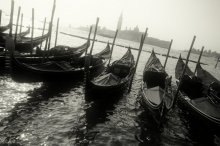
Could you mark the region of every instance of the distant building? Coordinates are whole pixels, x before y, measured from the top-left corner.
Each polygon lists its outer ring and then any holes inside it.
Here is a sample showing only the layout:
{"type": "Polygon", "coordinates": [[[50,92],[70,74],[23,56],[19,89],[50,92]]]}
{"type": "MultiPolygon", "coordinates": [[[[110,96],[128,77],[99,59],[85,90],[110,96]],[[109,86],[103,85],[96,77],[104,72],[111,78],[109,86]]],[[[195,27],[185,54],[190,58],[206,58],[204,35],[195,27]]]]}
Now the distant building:
{"type": "Polygon", "coordinates": [[[120,16],[120,18],[119,16],[117,27],[118,31],[120,31],[122,26],[123,16],[122,12],[120,16]]]}

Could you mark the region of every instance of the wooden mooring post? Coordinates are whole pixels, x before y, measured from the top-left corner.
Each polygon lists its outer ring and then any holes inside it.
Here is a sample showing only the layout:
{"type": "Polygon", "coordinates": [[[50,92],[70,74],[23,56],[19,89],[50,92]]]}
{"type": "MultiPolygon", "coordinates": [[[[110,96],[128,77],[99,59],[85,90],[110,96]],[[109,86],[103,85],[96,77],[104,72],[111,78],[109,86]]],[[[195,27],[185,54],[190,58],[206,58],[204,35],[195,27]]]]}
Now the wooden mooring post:
{"type": "Polygon", "coordinates": [[[1,25],[2,14],[2,10],[0,10],[0,27],[1,25]]]}
{"type": "MultiPolygon", "coordinates": [[[[45,17],[43,26],[42,35],[43,37],[45,29],[46,25],[46,17],[45,17]]],[[[41,50],[42,46],[43,42],[41,42],[40,47],[41,50]]]]}
{"type": "Polygon", "coordinates": [[[197,62],[194,72],[194,76],[195,76],[198,64],[200,64],[200,61],[204,50],[204,46],[202,46],[202,48],[197,62]]]}
{"type": "Polygon", "coordinates": [[[10,20],[10,25],[9,36],[12,37],[13,21],[14,9],[14,0],[11,0],[11,7],[10,20]]]}
{"type": "Polygon", "coordinates": [[[21,15],[20,28],[19,33],[21,33],[22,29],[23,25],[22,27],[23,23],[23,12],[21,15]]]}
{"type": "Polygon", "coordinates": [[[219,61],[220,63],[220,56],[217,60],[215,67],[216,69],[219,61]]]}
{"type": "Polygon", "coordinates": [[[10,49],[14,46],[9,46],[14,44],[14,40],[12,38],[12,31],[13,27],[12,26],[13,22],[14,8],[14,0],[11,0],[11,5],[10,20],[10,26],[9,35],[6,39],[5,50],[6,50],[5,55],[5,71],[8,72],[10,71],[10,61],[11,63],[10,59],[12,50],[10,49]]]}
{"type": "Polygon", "coordinates": [[[52,33],[52,28],[54,16],[56,5],[56,0],[54,0],[52,12],[51,17],[49,31],[49,35],[48,39],[49,37],[47,50],[51,49],[50,48],[51,39],[52,33]]]}
{"type": "Polygon", "coordinates": [[[18,11],[16,25],[15,34],[14,38],[14,42],[16,45],[17,36],[18,26],[20,15],[21,7],[19,5],[18,11]]]}
{"type": "MultiPolygon", "coordinates": [[[[90,53],[87,55],[86,53],[85,58],[85,67],[84,65],[85,79],[84,77],[85,81],[85,87],[87,87],[90,79],[90,72],[89,70],[90,64],[92,57],[92,53],[93,49],[96,36],[98,26],[99,20],[99,16],[96,20],[96,24],[93,38],[92,47],[91,45],[90,53]]],[[[90,32],[92,29],[93,28],[90,28],[90,32]]],[[[90,33],[89,36],[90,38],[90,33]]]]}
{"type": "Polygon", "coordinates": [[[188,66],[189,59],[191,51],[193,47],[194,43],[196,39],[196,36],[194,36],[189,50],[186,61],[185,65],[183,70],[179,81],[179,85],[178,85],[176,93],[174,97],[174,100],[173,107],[177,101],[178,95],[182,82],[182,80],[185,74],[187,66],[188,66]]]}
{"type": "MultiPolygon", "coordinates": [[[[118,33],[118,29],[117,28],[115,34],[111,48],[110,56],[108,64],[109,67],[109,63],[110,64],[113,52],[113,50],[116,38],[118,33]]],[[[108,44],[109,44],[109,43],[108,42],[108,44]]]]}
{"type": "MultiPolygon", "coordinates": [[[[89,40],[90,42],[90,38],[92,31],[92,26],[91,24],[90,28],[87,40],[89,42],[90,45],[90,43],[89,40]]],[[[87,55],[88,49],[90,47],[87,47],[85,53],[85,57],[87,55]]]]}
{"type": "Polygon", "coordinates": [[[142,34],[140,43],[139,50],[136,62],[134,70],[134,73],[132,75],[128,90],[129,93],[131,90],[131,89],[133,82],[134,76],[136,72],[137,67],[139,60],[143,47],[146,36],[147,36],[148,28],[146,28],[144,35],[142,34]]]}
{"type": "Polygon", "coordinates": [[[173,41],[173,38],[170,43],[166,57],[164,65],[164,69],[166,67],[167,61],[169,57],[170,52],[173,41]]]}
{"type": "Polygon", "coordinates": [[[55,45],[54,45],[56,48],[58,36],[59,26],[59,17],[57,20],[56,35],[55,40],[55,45]]]}
{"type": "Polygon", "coordinates": [[[33,52],[33,43],[34,29],[34,8],[32,8],[32,25],[31,38],[31,50],[30,54],[34,53],[33,52]]]}

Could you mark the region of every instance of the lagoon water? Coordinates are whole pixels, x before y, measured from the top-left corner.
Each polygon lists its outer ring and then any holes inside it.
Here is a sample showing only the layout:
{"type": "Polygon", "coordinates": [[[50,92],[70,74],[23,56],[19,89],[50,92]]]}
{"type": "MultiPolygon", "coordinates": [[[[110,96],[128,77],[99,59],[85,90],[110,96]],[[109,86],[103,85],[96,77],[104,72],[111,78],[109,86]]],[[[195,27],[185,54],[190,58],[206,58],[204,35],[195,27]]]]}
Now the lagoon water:
{"type": "MultiPolygon", "coordinates": [[[[212,145],[220,143],[220,138],[218,133],[213,133],[212,130],[206,128],[198,121],[197,122],[191,120],[187,111],[183,109],[178,105],[167,115],[166,120],[160,128],[157,127],[149,112],[144,110],[139,103],[140,93],[139,95],[141,81],[144,67],[150,53],[142,52],[132,88],[130,93],[125,92],[124,94],[117,97],[111,97],[104,95],[97,100],[90,100],[91,95],[85,94],[83,79],[76,82],[64,83],[17,83],[12,80],[9,75],[0,75],[0,144],[12,143],[19,145],[42,145],[46,146],[55,145],[96,145],[120,146],[147,145],[212,145]]],[[[220,63],[216,69],[213,68],[216,62],[214,58],[203,57],[201,62],[209,64],[203,67],[212,73],[216,78],[220,79],[220,63]]],[[[58,44],[64,45],[77,46],[83,43],[85,40],[59,34],[58,44]]],[[[166,70],[169,75],[173,76],[173,85],[175,89],[175,81],[174,72],[177,59],[169,58],[166,70]]],[[[114,47],[113,60],[120,59],[127,49],[119,47],[114,47]]],[[[70,28],[62,28],[61,31],[83,36],[87,37],[87,32],[82,31],[70,28]]],[[[155,52],[164,54],[168,51],[162,48],[146,45],[144,45],[144,50],[150,50],[154,48],[155,52]]],[[[129,45],[138,48],[139,43],[118,39],[115,43],[129,45]]],[[[98,52],[105,47],[105,44],[99,43],[95,43],[94,52],[98,52]]],[[[180,53],[185,57],[187,52],[171,50],[171,55],[178,57],[180,53]]],[[[98,36],[97,39],[108,41],[112,41],[111,39],[98,36]]],[[[199,55],[191,54],[191,59],[196,61],[199,55]]],[[[189,63],[190,68],[194,71],[195,63],[189,63]]],[[[161,62],[164,63],[165,57],[158,55],[161,62]]],[[[135,57],[137,56],[137,51],[132,51],[135,57]]]]}

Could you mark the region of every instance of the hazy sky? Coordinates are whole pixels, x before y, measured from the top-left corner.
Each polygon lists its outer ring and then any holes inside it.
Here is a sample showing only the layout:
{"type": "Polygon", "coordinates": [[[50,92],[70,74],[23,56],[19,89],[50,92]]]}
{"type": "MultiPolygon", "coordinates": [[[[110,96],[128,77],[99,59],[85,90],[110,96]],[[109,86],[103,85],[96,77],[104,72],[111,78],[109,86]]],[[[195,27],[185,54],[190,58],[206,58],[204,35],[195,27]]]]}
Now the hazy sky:
{"type": "MultiPolygon", "coordinates": [[[[57,0],[57,4],[55,18],[60,17],[60,24],[67,27],[70,23],[73,26],[90,25],[96,22],[96,17],[100,17],[100,26],[105,26],[111,29],[115,30],[117,25],[118,18],[121,12],[123,12],[123,20],[122,29],[125,29],[125,27],[132,28],[138,25],[141,31],[144,31],[147,26],[149,29],[149,36],[155,37],[166,40],[174,39],[173,46],[174,49],[188,49],[194,35],[196,35],[197,39],[195,43],[195,48],[201,48],[203,44],[206,48],[220,52],[220,0],[57,0]]],[[[36,17],[40,20],[50,16],[53,0],[15,0],[15,7],[21,6],[25,17],[30,18],[31,16],[31,7],[35,8],[36,17]]],[[[10,0],[0,0],[0,7],[5,13],[9,14],[10,10],[10,0]]],[[[14,13],[17,13],[16,8],[14,13]]]]}

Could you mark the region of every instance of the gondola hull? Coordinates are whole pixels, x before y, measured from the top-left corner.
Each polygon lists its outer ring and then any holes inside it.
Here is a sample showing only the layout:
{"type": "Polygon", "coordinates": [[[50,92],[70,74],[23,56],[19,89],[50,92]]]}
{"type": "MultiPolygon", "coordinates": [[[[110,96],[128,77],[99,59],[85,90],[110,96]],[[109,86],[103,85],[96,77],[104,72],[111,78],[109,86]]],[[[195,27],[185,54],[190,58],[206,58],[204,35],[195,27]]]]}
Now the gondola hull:
{"type": "Polygon", "coordinates": [[[44,36],[33,38],[33,40],[31,43],[31,38],[27,38],[23,37],[21,41],[17,41],[15,44],[15,50],[19,52],[29,52],[35,47],[39,45],[45,40],[47,39],[48,35],[49,34],[45,34],[44,36]]]}
{"type": "Polygon", "coordinates": [[[88,87],[90,91],[91,89],[92,93],[107,94],[116,95],[122,93],[123,93],[123,91],[127,89],[129,84],[130,84],[131,79],[131,75],[128,79],[121,83],[115,85],[111,85],[107,86],[99,85],[93,82],[90,82],[88,87]]]}
{"type": "MultiPolygon", "coordinates": [[[[197,123],[198,122],[203,126],[205,125],[210,128],[212,128],[209,130],[215,131],[219,131],[220,129],[220,118],[216,118],[209,115],[200,110],[193,104],[193,100],[191,100],[188,96],[183,93],[181,93],[178,99],[179,99],[178,102],[181,106],[181,107],[183,110],[187,110],[188,114],[189,112],[190,120],[192,120],[197,123]],[[192,118],[194,119],[191,119],[192,118]]],[[[207,99],[202,99],[205,100],[209,100],[207,99]]],[[[220,110],[220,108],[218,107],[219,109],[217,110],[220,110]]]]}
{"type": "Polygon", "coordinates": [[[128,86],[129,85],[134,74],[134,58],[129,48],[128,50],[121,59],[117,60],[107,67],[104,72],[103,72],[98,76],[90,81],[88,89],[93,93],[104,94],[116,95],[124,92],[124,91],[128,86]]]}
{"type": "MultiPolygon", "coordinates": [[[[220,108],[219,104],[216,104],[212,102],[207,94],[206,88],[207,85],[205,81],[209,82],[208,81],[213,78],[208,79],[207,77],[204,81],[203,80],[202,76],[197,77],[195,76],[189,76],[193,73],[190,70],[191,74],[186,73],[182,78],[182,81],[180,87],[180,93],[178,97],[179,101],[178,103],[183,106],[182,107],[183,109],[188,111],[190,117],[194,118],[194,121],[198,122],[204,126],[207,126],[212,127],[212,130],[220,130],[220,108]]],[[[182,66],[185,65],[183,61],[182,62],[180,57],[176,67],[176,75],[180,75],[181,73],[178,69],[177,71],[178,66],[182,66]]],[[[197,70],[198,73],[201,70],[197,70]]],[[[178,81],[176,85],[179,85],[178,81]]]]}
{"type": "MultiPolygon", "coordinates": [[[[12,79],[18,82],[42,82],[40,81],[47,82],[68,81],[72,81],[78,79],[82,79],[84,76],[84,67],[80,68],[76,68],[69,70],[59,70],[53,69],[55,70],[42,70],[34,68],[30,68],[27,64],[22,64],[12,57],[11,62],[11,73],[12,79]]],[[[104,67],[105,62],[103,62],[101,63],[90,67],[91,76],[92,75],[98,72],[100,72],[104,69],[103,65],[104,67]]]]}
{"type": "Polygon", "coordinates": [[[163,121],[166,114],[173,106],[174,101],[174,97],[172,93],[171,82],[172,77],[169,77],[160,61],[156,56],[153,50],[145,66],[145,68],[143,74],[143,78],[141,86],[141,103],[144,108],[149,110],[152,116],[156,122],[157,124],[161,124],[163,121]]]}

